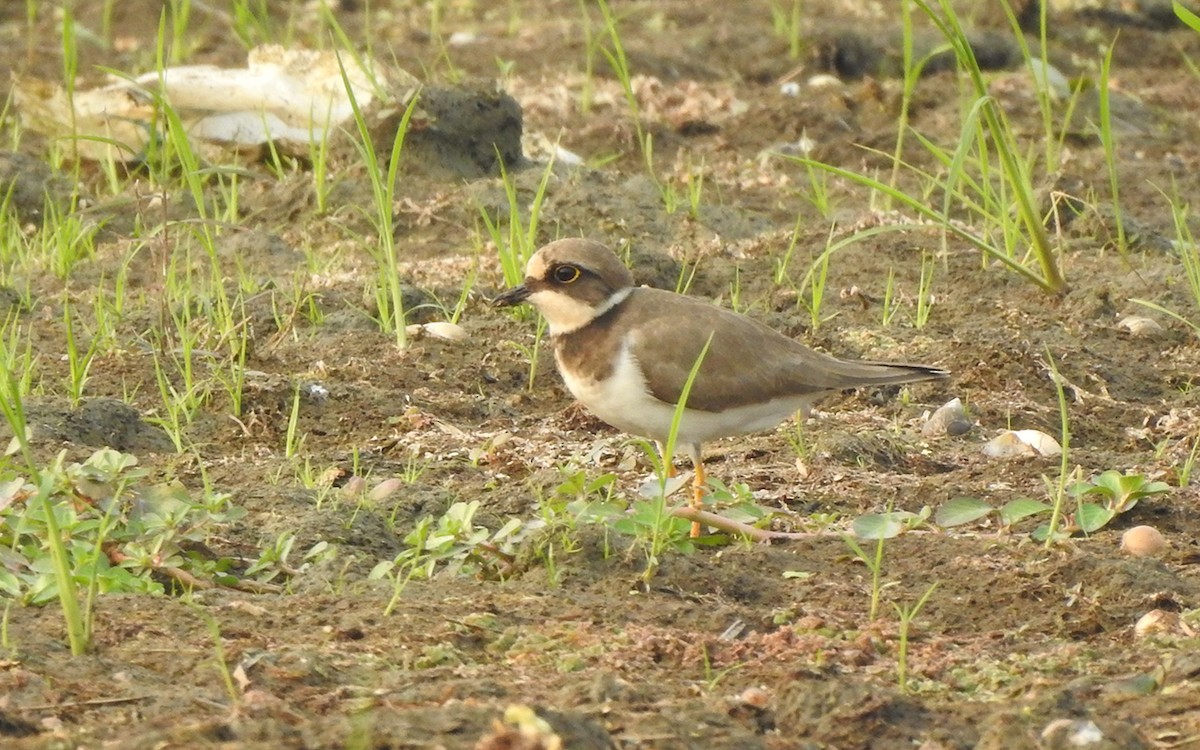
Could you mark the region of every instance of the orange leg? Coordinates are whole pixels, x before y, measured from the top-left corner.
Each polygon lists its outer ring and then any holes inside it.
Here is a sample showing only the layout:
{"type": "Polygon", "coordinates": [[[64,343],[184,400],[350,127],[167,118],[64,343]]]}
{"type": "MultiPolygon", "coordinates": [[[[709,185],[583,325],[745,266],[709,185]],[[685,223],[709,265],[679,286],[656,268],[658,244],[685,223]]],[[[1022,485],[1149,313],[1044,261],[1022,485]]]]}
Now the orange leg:
{"type": "MultiPolygon", "coordinates": [[[[694,471],[692,507],[698,510],[702,509],[706,490],[706,478],[701,455],[701,445],[692,445],[689,450],[693,461],[694,471]]],[[[702,532],[701,524],[693,521],[689,535],[694,538],[700,536],[702,532]]]]}
{"type": "MultiPolygon", "coordinates": [[[[693,486],[693,491],[692,506],[696,509],[702,509],[705,492],[705,486],[706,482],[705,475],[702,462],[696,462],[693,486]]],[[[690,535],[693,538],[701,536],[701,523],[693,521],[691,528],[690,535]]]]}
{"type": "MultiPolygon", "coordinates": [[[[688,449],[693,462],[694,469],[693,492],[691,504],[693,508],[702,509],[705,494],[706,478],[701,458],[701,445],[690,445],[688,449]]],[[[702,526],[698,521],[691,524],[690,536],[694,538],[700,536],[702,532],[702,526]]],[[[667,477],[675,477],[678,473],[672,459],[665,467],[667,477]]],[[[664,447],[662,443],[658,443],[659,454],[665,458],[664,447]]]]}

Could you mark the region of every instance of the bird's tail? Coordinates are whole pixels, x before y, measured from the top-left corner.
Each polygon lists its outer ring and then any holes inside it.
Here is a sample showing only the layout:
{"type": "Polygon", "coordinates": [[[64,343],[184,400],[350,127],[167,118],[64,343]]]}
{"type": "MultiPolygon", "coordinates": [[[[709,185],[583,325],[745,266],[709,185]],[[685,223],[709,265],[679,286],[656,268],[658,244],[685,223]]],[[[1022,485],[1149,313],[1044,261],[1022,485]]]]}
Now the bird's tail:
{"type": "Polygon", "coordinates": [[[869,386],[906,384],[910,383],[942,379],[950,375],[949,371],[937,367],[913,364],[861,361],[839,361],[835,369],[839,380],[845,384],[841,387],[849,388],[869,386]]]}

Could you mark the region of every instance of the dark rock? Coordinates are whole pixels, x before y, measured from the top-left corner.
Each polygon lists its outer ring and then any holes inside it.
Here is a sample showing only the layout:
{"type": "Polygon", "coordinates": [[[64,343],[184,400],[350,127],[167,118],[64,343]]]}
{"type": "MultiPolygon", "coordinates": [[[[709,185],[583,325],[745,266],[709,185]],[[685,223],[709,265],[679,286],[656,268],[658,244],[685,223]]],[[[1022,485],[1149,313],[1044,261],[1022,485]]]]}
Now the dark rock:
{"type": "Polygon", "coordinates": [[[173,450],[173,445],[163,430],[144,421],[138,411],[124,402],[109,398],[84,399],[78,406],[73,408],[64,403],[30,401],[25,404],[26,422],[32,428],[34,440],[38,442],[56,441],[73,443],[95,448],[111,448],[118,451],[136,453],[142,451],[160,452],[173,450]]]}
{"type": "MultiPolygon", "coordinates": [[[[499,175],[502,167],[507,170],[520,167],[524,161],[521,144],[522,126],[522,111],[515,99],[492,84],[481,84],[452,87],[427,87],[420,92],[416,112],[409,126],[401,158],[405,172],[439,176],[469,178],[499,175]]],[[[399,107],[373,126],[372,138],[380,154],[381,165],[386,163],[405,110],[399,107]]]]}
{"type": "Polygon", "coordinates": [[[47,201],[51,201],[59,212],[64,213],[70,210],[74,189],[70,181],[55,172],[44,161],[16,152],[0,152],[0,206],[6,201],[21,223],[41,223],[43,211],[47,201]]]}

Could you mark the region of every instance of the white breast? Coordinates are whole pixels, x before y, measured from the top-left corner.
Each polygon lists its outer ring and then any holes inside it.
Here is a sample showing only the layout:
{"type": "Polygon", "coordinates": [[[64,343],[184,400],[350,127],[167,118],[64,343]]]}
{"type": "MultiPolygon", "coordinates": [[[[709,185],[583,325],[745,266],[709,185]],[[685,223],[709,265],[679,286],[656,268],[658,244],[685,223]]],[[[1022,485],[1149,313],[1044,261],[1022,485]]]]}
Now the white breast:
{"type": "MultiPolygon", "coordinates": [[[[568,390],[598,418],[624,432],[665,442],[669,436],[676,406],[661,401],[650,394],[640,367],[627,347],[623,347],[619,353],[615,367],[608,378],[601,380],[578,377],[558,366],[568,390]]],[[[796,397],[740,407],[720,412],[707,412],[685,408],[676,437],[678,445],[699,444],[720,437],[750,433],[770,429],[797,411],[807,411],[811,404],[811,397],[796,397]]]]}

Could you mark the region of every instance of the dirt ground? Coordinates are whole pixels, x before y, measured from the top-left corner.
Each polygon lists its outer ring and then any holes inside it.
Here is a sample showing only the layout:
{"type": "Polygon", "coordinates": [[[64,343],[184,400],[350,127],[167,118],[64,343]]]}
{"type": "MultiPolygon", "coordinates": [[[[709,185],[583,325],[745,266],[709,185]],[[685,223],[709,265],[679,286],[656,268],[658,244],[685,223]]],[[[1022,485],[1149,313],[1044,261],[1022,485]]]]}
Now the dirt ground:
{"type": "MultiPolygon", "coordinates": [[[[913,218],[837,178],[817,192],[803,166],[768,154],[799,147],[830,164],[887,178],[904,82],[895,75],[901,24],[887,3],[802,3],[799,57],[773,25],[771,3],[613,1],[659,179],[685,197],[671,214],[645,167],[630,109],[608,63],[585,40],[603,29],[598,11],[574,2],[438,3],[383,2],[343,2],[335,15],[351,40],[433,86],[507,92],[521,108],[524,158],[507,168],[527,205],[557,144],[583,161],[557,156],[540,216],[539,241],[583,235],[629,250],[640,281],[671,286],[691,273],[690,292],[738,309],[816,348],[843,356],[937,364],[954,373],[943,383],[829,397],[804,427],[798,453],[794,426],[708,445],[707,473],[731,486],[744,483],[778,530],[831,530],[800,542],[729,543],[664,553],[649,576],[643,541],[594,523],[542,538],[541,555],[518,554],[504,578],[444,574],[410,582],[386,617],[394,586],[368,573],[405,549],[404,538],[419,520],[478,499],[477,523],[496,531],[508,518],[535,519],[551,499],[575,499],[573,478],[615,476],[616,501],[631,502],[650,467],[637,443],[587,416],[563,389],[544,341],[530,374],[536,322],[487,305],[505,283],[480,215],[504,216],[508,200],[493,161],[472,177],[409,164],[398,191],[393,225],[419,320],[443,320],[466,289],[462,342],[417,336],[404,351],[372,323],[370,185],[353,149],[333,155],[331,209],[318,212],[305,164],[281,178],[246,156],[240,222],[221,228],[222,260],[255,278],[243,419],[215,394],[189,428],[181,454],[152,422],[163,411],[145,333],[160,323],[147,302],[118,323],[128,337],[97,355],[81,408],[64,407],[63,283],[51,274],[6,282],[29,290],[29,307],[4,299],[34,329],[40,388],[31,409],[37,456],[81,460],[105,444],[134,454],[157,475],[228,493],[248,514],[206,543],[215,553],[249,561],[287,532],[296,536],[289,574],[265,594],[218,588],[163,595],[106,595],[97,600],[92,652],[72,658],[57,605],[7,609],[0,665],[0,745],[6,748],[922,748],[1200,748],[1200,653],[1188,622],[1200,628],[1200,491],[1186,480],[1200,425],[1200,341],[1185,323],[1130,301],[1143,298],[1198,322],[1200,312],[1185,283],[1168,196],[1200,196],[1200,34],[1162,24],[1161,7],[1132,3],[1050,8],[1049,58],[1068,78],[1095,81],[1111,42],[1118,181],[1130,251],[1119,253],[1105,154],[1082,96],[1056,165],[1034,169],[1040,199],[1064,198],[1077,211],[1050,228],[1070,289],[1051,296],[935,230],[866,231],[913,218]],[[1059,458],[990,459],[980,448],[1004,428],[1061,431],[1051,359],[1063,377],[1071,427],[1070,462],[1086,478],[1110,468],[1168,482],[1171,492],[1145,501],[1097,533],[1047,548],[1030,540],[1033,522],[913,531],[885,543],[879,616],[868,618],[873,576],[837,532],[865,513],[938,507],[954,497],[1047,499],[1059,458]],[[831,258],[821,324],[814,330],[800,291],[773,278],[796,234],[791,276],[799,280],[832,236],[864,235],[831,258]],[[965,401],[973,428],[960,437],[922,437],[923,416],[955,396],[965,401]],[[1161,557],[1134,558],[1119,550],[1121,532],[1140,523],[1158,527],[1170,543],[1161,557]],[[294,395],[298,385],[318,384],[329,395],[299,400],[299,453],[285,451],[294,395]],[[370,484],[399,477],[403,486],[382,498],[355,497],[344,488],[354,470],[370,484]],[[322,314],[288,319],[271,315],[299,285],[322,314]],[[1154,608],[1181,617],[1182,625],[1139,638],[1133,625],[1154,608]],[[933,259],[929,321],[916,325],[923,253],[933,259]],[[904,644],[897,607],[910,607],[935,583],[904,644]],[[886,327],[880,316],[890,273],[898,312],[886,327]],[[1122,320],[1146,315],[1161,327],[1134,336],[1122,320]],[[323,541],[331,552],[307,563],[300,556],[323,541]],[[703,189],[693,210],[686,189],[703,175],[703,189]],[[304,466],[337,483],[304,482],[304,466]]],[[[185,235],[151,230],[164,214],[187,221],[185,201],[147,209],[144,183],[112,195],[94,164],[77,187],[49,170],[46,140],[24,131],[7,166],[15,212],[36,231],[42,193],[89,195],[88,215],[107,215],[95,255],[78,262],[66,287],[79,300],[126,263],[131,298],[153,301],[161,283],[155,250],[185,235]]],[[[1036,157],[1046,130],[1011,30],[992,2],[957,2],[987,66],[989,86],[1036,157]]],[[[101,82],[98,66],[137,74],[152,67],[160,3],[114,3],[114,45],[80,34],[81,84],[101,82]]],[[[22,77],[62,78],[57,15],[13,4],[0,11],[1,61],[22,77]]],[[[958,144],[963,109],[959,74],[936,63],[917,85],[909,123],[945,149],[958,144]]],[[[187,62],[240,65],[246,56],[221,3],[192,6],[187,62]]],[[[279,39],[315,46],[316,10],[300,3],[271,17],[279,39]]],[[[940,167],[911,135],[904,156],[920,170],[940,167]]],[[[76,9],[81,29],[102,28],[100,3],[76,9]]],[[[17,132],[10,108],[2,134],[17,132]]]]}

